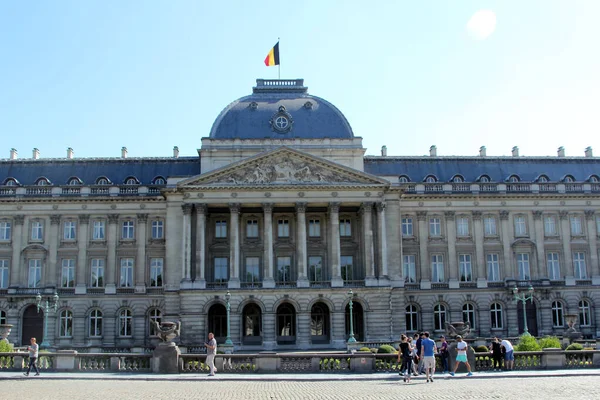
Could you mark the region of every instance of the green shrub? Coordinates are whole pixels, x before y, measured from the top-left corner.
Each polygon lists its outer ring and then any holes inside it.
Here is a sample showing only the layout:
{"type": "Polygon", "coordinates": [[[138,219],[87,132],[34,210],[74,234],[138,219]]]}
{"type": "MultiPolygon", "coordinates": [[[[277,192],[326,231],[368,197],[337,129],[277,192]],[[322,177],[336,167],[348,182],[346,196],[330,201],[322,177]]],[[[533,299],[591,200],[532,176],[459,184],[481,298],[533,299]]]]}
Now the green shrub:
{"type": "Polygon", "coordinates": [[[566,350],[568,351],[577,350],[583,350],[583,345],[582,345],[578,343],[573,343],[568,346],[567,346],[566,350]]]}
{"type": "Polygon", "coordinates": [[[371,352],[371,349],[367,347],[363,347],[358,350],[360,352],[371,352]]]}
{"type": "Polygon", "coordinates": [[[377,354],[378,350],[377,348],[372,348],[370,349],[371,353],[376,354],[377,354]]]}
{"type": "Polygon", "coordinates": [[[541,348],[540,344],[536,341],[535,337],[528,335],[524,335],[520,337],[519,343],[515,346],[515,350],[518,351],[539,351],[542,349],[541,348]]]}
{"type": "Polygon", "coordinates": [[[4,340],[0,340],[0,352],[12,352],[13,350],[13,345],[9,343],[10,342],[4,340]]]}
{"type": "Polygon", "coordinates": [[[551,348],[561,348],[561,341],[555,336],[546,336],[542,338],[537,341],[542,349],[551,348]]]}
{"type": "Polygon", "coordinates": [[[383,354],[393,354],[397,353],[393,346],[389,345],[381,345],[378,349],[378,353],[383,354]]]}
{"type": "Polygon", "coordinates": [[[481,353],[484,352],[489,352],[489,350],[487,346],[483,345],[479,345],[474,348],[474,351],[477,352],[481,353]]]}

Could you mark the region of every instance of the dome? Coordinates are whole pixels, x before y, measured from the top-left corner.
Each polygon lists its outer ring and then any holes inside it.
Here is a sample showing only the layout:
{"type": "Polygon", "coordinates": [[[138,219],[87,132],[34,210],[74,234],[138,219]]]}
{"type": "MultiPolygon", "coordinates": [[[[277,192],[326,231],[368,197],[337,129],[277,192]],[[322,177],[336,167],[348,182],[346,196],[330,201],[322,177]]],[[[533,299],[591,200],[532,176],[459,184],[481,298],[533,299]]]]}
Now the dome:
{"type": "Polygon", "coordinates": [[[273,80],[257,79],[257,86],[253,88],[253,94],[234,101],[222,111],[214,123],[210,133],[210,139],[217,139],[319,139],[328,138],[337,139],[350,139],[354,137],[351,127],[345,117],[335,106],[321,98],[308,94],[307,88],[303,86],[303,79],[283,80],[273,80]]]}

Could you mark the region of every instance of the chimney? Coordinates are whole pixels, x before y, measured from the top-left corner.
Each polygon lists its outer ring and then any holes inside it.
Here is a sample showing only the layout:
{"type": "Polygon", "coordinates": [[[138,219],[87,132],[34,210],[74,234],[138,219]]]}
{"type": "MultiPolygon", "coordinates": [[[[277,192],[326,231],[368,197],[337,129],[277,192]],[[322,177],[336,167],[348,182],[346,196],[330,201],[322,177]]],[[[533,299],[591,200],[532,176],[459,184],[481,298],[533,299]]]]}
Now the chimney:
{"type": "Polygon", "coordinates": [[[387,157],[387,146],[383,145],[385,146],[382,146],[381,151],[381,155],[385,157],[386,155],[387,157]]]}
{"type": "Polygon", "coordinates": [[[67,150],[67,158],[69,159],[73,159],[74,157],[74,150],[70,147],[68,147],[67,150]]]}
{"type": "Polygon", "coordinates": [[[432,145],[429,150],[431,158],[432,157],[436,157],[437,155],[437,147],[434,145],[432,145]]]}
{"type": "Polygon", "coordinates": [[[34,148],[32,152],[32,158],[36,160],[39,159],[40,153],[39,149],[38,148],[34,148]]]}
{"type": "Polygon", "coordinates": [[[179,151],[178,146],[174,146],[173,149],[173,156],[174,158],[178,158],[179,156],[179,151]]]}
{"type": "Polygon", "coordinates": [[[518,157],[519,155],[519,150],[517,146],[514,146],[512,149],[512,156],[514,157],[518,157]]]}
{"type": "Polygon", "coordinates": [[[18,155],[18,153],[16,149],[15,148],[11,148],[10,151],[10,159],[12,160],[16,160],[18,155]]]}
{"type": "Polygon", "coordinates": [[[479,150],[479,156],[484,157],[486,156],[486,148],[485,146],[481,146],[479,150]]]}
{"type": "Polygon", "coordinates": [[[122,147],[121,152],[121,158],[127,158],[128,152],[127,148],[126,147],[122,147]]]}
{"type": "Polygon", "coordinates": [[[557,151],[558,158],[559,157],[565,157],[565,150],[563,146],[560,146],[557,151]]]}
{"type": "Polygon", "coordinates": [[[593,157],[592,147],[588,146],[585,150],[585,157],[589,157],[589,158],[593,157]]]}

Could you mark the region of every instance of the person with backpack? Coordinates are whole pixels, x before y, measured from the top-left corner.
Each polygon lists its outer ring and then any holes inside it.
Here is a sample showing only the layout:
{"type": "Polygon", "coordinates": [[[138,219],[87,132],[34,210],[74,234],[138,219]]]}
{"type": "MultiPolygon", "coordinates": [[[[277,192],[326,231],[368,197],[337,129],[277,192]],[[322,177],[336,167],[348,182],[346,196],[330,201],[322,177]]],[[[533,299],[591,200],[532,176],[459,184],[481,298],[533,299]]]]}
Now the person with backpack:
{"type": "Polygon", "coordinates": [[[408,383],[410,382],[412,366],[412,353],[413,349],[409,338],[403,333],[401,336],[400,350],[398,354],[398,362],[401,362],[400,374],[403,375],[403,380],[408,383]]]}

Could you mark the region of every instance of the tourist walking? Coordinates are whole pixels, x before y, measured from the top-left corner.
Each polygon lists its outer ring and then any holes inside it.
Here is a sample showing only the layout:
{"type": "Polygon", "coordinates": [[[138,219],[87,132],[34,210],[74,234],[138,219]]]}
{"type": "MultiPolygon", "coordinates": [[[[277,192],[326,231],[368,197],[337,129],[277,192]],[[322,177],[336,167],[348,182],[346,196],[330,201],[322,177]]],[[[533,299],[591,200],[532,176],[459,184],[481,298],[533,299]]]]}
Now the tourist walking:
{"type": "Polygon", "coordinates": [[[448,360],[449,358],[448,344],[446,340],[445,336],[441,336],[441,344],[439,352],[442,364],[443,369],[443,373],[445,373],[449,372],[448,360]]]}
{"type": "Polygon", "coordinates": [[[468,372],[467,376],[472,376],[471,368],[467,358],[467,354],[468,344],[464,341],[460,335],[456,336],[457,344],[456,348],[457,350],[457,354],[454,367],[453,372],[450,372],[450,375],[454,376],[460,362],[464,362],[467,368],[468,372]]]}
{"type": "Polygon", "coordinates": [[[492,363],[493,369],[494,371],[501,370],[502,352],[502,347],[500,342],[498,338],[494,337],[490,346],[490,350],[492,351],[492,363]]]}
{"type": "Polygon", "coordinates": [[[416,348],[417,352],[418,360],[417,370],[418,374],[423,374],[423,358],[421,354],[422,352],[422,342],[425,337],[423,332],[421,332],[416,342],[416,348]]]}
{"type": "Polygon", "coordinates": [[[505,369],[508,370],[512,370],[514,367],[514,350],[513,346],[509,340],[503,339],[505,340],[501,340],[500,344],[505,350],[505,369]]]}
{"type": "Polygon", "coordinates": [[[398,362],[401,362],[400,375],[403,375],[404,382],[410,382],[412,366],[412,355],[413,349],[409,337],[402,333],[401,337],[400,350],[398,354],[398,362]]]}
{"type": "Polygon", "coordinates": [[[435,357],[435,353],[437,353],[437,347],[435,342],[429,336],[429,332],[423,332],[424,338],[421,343],[421,357],[423,365],[425,369],[426,376],[427,382],[433,382],[433,376],[435,372],[435,366],[436,362],[435,357]]]}
{"type": "Polygon", "coordinates": [[[413,357],[412,368],[413,374],[414,376],[418,376],[418,369],[419,356],[416,345],[419,338],[419,334],[415,333],[411,342],[412,350],[412,359],[413,357]]]}
{"type": "Polygon", "coordinates": [[[30,339],[30,346],[26,347],[29,353],[29,362],[27,372],[24,373],[25,376],[29,376],[32,368],[36,371],[35,376],[40,376],[39,370],[36,364],[38,358],[39,350],[39,346],[36,342],[36,338],[34,337],[30,339]]]}
{"type": "Polygon", "coordinates": [[[214,360],[216,355],[217,349],[217,343],[212,332],[208,336],[209,341],[205,344],[207,351],[206,363],[209,368],[209,376],[214,376],[216,371],[214,364],[214,360]]]}

